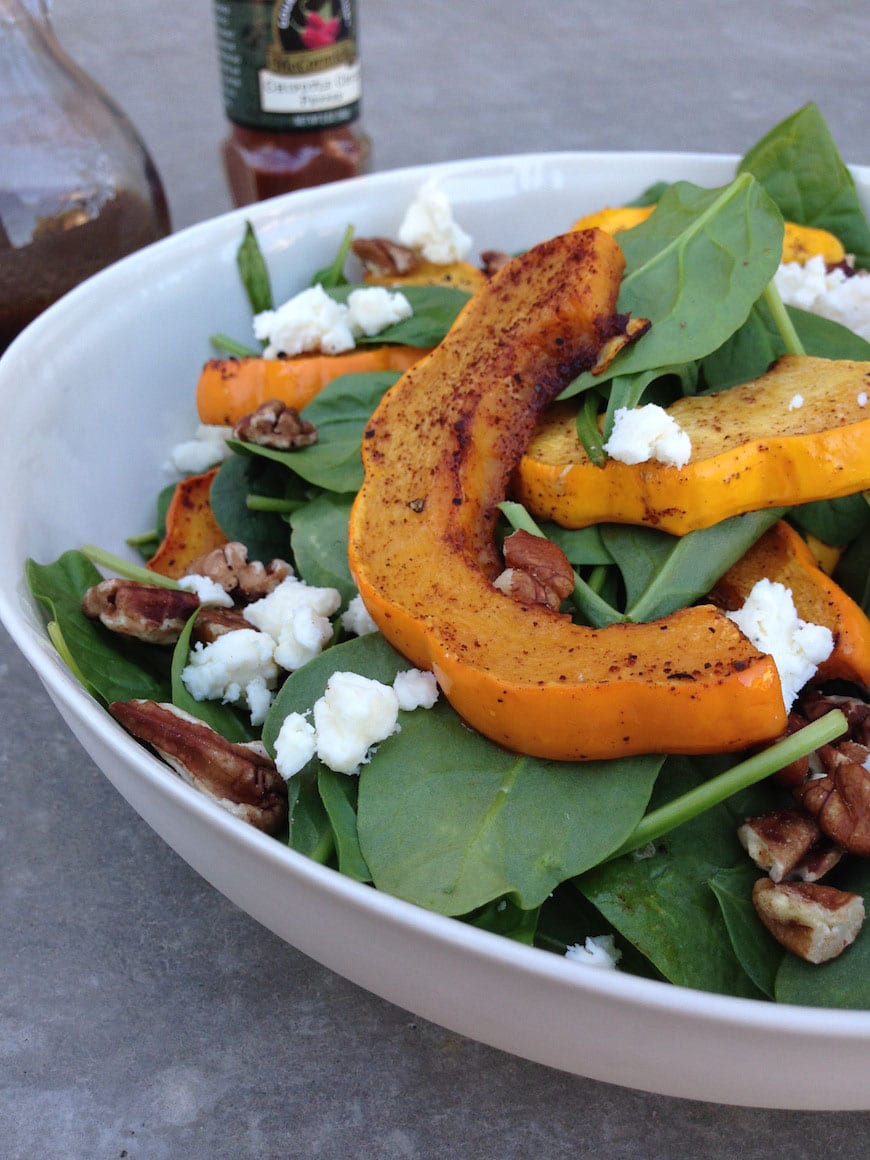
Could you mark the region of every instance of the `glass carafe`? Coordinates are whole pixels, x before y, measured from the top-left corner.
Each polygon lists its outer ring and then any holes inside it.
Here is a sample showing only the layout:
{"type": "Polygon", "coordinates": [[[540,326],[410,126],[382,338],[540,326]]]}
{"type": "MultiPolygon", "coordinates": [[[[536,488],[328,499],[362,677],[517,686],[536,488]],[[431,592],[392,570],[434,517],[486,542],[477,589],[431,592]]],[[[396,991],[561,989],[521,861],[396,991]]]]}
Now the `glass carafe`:
{"type": "Polygon", "coordinates": [[[46,0],[0,0],[0,352],[40,312],[92,273],[170,232],[170,223],[162,184],[151,158],[130,122],[91,78],[78,67],[59,46],[51,27],[46,0]]]}

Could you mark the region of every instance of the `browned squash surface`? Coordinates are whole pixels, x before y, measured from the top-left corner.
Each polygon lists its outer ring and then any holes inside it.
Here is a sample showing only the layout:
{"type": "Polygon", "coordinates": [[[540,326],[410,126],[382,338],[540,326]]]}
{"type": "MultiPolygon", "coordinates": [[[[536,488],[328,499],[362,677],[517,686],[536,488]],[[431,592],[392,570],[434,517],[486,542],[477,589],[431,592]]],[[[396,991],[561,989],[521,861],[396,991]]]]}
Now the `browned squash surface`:
{"type": "Polygon", "coordinates": [[[778,677],[772,658],[759,654],[728,619],[711,605],[687,609],[655,623],[591,629],[539,606],[520,604],[492,586],[502,564],[493,539],[497,505],[540,413],[571,378],[595,363],[599,348],[627,321],[614,315],[623,262],[617,243],[600,231],[570,233],[542,243],[498,272],[470,301],[443,343],[413,368],[387,393],[364,434],[365,482],[351,511],[349,551],[351,570],[366,605],[386,638],[415,664],[433,670],[446,697],[469,724],[494,741],[516,751],[557,759],[592,759],[646,752],[697,752],[735,750],[779,736],[786,722],[778,677]]]}

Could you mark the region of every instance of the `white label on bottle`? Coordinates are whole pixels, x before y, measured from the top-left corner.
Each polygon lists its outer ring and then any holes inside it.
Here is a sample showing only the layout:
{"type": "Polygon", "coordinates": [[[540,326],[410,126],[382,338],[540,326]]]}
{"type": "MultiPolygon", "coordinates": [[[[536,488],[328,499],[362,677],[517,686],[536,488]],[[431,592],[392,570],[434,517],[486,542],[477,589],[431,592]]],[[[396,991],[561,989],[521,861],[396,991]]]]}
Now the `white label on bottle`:
{"type": "Polygon", "coordinates": [[[260,102],[263,111],[273,113],[295,113],[316,112],[340,108],[359,100],[361,92],[361,75],[360,62],[356,62],[302,77],[281,75],[264,69],[259,72],[260,102]]]}

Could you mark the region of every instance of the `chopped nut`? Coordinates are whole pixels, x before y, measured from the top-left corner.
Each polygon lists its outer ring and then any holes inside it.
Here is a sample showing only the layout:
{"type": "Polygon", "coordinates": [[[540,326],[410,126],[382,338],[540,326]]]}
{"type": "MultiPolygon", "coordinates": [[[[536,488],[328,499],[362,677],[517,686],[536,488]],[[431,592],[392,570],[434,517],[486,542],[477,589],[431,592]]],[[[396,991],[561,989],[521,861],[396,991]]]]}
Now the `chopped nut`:
{"type": "Polygon", "coordinates": [[[234,437],[242,441],[279,450],[292,450],[311,445],[318,441],[317,428],[311,423],[302,419],[298,411],[278,400],[273,399],[263,403],[253,412],[243,417],[235,426],[233,431],[234,437]]]}
{"type": "Polygon", "coordinates": [[[177,641],[188,619],[199,606],[199,600],[195,593],[118,578],[103,581],[87,590],[83,597],[81,606],[84,615],[91,619],[97,619],[107,628],[116,633],[154,644],[170,644],[177,641]]]}
{"type": "Polygon", "coordinates": [[[407,275],[417,267],[420,260],[418,254],[412,249],[386,238],[375,237],[354,240],[351,245],[352,251],[371,275],[381,278],[407,275]]]}
{"type": "Polygon", "coordinates": [[[816,883],[795,882],[775,884],[770,878],[760,878],[753,887],[752,900],[759,917],[773,937],[788,950],[806,961],[816,964],[835,958],[856,939],[864,920],[864,903],[860,896],[816,883]]]}
{"type": "Polygon", "coordinates": [[[488,277],[490,277],[501,269],[511,260],[511,256],[506,252],[499,250],[487,250],[480,253],[480,258],[484,274],[488,277]]]}
{"type": "Polygon", "coordinates": [[[192,635],[194,641],[206,645],[212,642],[229,632],[252,628],[250,622],[246,619],[242,610],[235,608],[230,609],[207,607],[201,610],[194,624],[192,635]]]}
{"type": "Polygon", "coordinates": [[[844,849],[823,836],[795,866],[792,871],[790,878],[805,882],[816,882],[822,878],[839,863],[844,854],[844,849]]]}
{"type": "Polygon", "coordinates": [[[838,747],[840,760],[829,760],[829,772],[823,777],[811,778],[792,791],[796,799],[807,812],[815,817],[822,831],[848,852],[870,858],[870,770],[865,763],[870,757],[870,751],[853,743],[845,743],[838,747]],[[846,747],[850,746],[864,755],[862,761],[850,759],[856,755],[846,747]]]}
{"type": "Polygon", "coordinates": [[[287,577],[293,575],[293,570],[289,563],[282,560],[272,560],[267,566],[258,561],[248,562],[246,545],[234,541],[219,547],[193,561],[188,568],[188,572],[207,576],[222,586],[237,603],[250,603],[270,593],[287,577]]]}
{"type": "Polygon", "coordinates": [[[779,882],[789,877],[797,866],[821,837],[821,831],[814,819],[802,811],[795,808],[775,811],[765,815],[749,818],[737,828],[738,838],[757,867],[767,872],[774,882],[779,882]]]}
{"type": "Polygon", "coordinates": [[[870,704],[858,698],[839,695],[825,694],[817,690],[810,690],[801,697],[800,708],[807,720],[812,721],[816,720],[835,708],[840,709],[846,717],[849,730],[849,738],[863,745],[870,747],[870,704]]]}
{"type": "Polygon", "coordinates": [[[574,574],[570,563],[562,550],[552,542],[519,529],[506,538],[503,545],[506,568],[494,582],[495,586],[506,594],[523,603],[540,604],[556,611],[574,588],[574,574]]]}
{"type": "MultiPolygon", "coordinates": [[[[782,786],[789,788],[801,785],[810,774],[810,764],[809,755],[805,755],[783,767],[773,774],[773,779],[782,786]]],[[[797,732],[808,724],[807,719],[796,712],[792,711],[788,717],[785,736],[790,736],[797,732]]]]}
{"type": "Polygon", "coordinates": [[[170,704],[144,700],[112,703],[108,709],[124,728],[139,740],[147,743],[187,782],[234,815],[272,835],[281,829],[287,820],[288,808],[286,784],[260,742],[232,744],[208,725],[170,704]]]}

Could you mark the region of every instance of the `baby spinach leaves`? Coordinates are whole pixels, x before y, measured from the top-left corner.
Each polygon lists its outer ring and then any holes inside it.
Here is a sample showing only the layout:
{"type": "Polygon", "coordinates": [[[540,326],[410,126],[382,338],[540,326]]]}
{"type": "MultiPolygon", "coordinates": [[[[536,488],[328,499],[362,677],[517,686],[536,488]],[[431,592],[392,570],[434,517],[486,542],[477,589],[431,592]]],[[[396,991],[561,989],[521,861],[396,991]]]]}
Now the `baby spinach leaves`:
{"type": "Polygon", "coordinates": [[[808,103],[775,126],[746,154],[739,166],[738,172],[751,174],[763,185],[786,219],[805,225],[827,229],[840,239],[848,252],[855,254],[858,266],[870,266],[870,231],[851,175],[842,158],[824,119],[815,103],[808,103]]]}
{"type": "Polygon", "coordinates": [[[81,552],[69,550],[52,564],[44,565],[28,560],[26,566],[26,578],[31,592],[59,628],[66,646],[89,692],[106,704],[119,700],[146,698],[160,701],[170,699],[169,662],[165,650],[119,637],[83,614],[80,605],[85,592],[104,578],[81,552]]]}
{"type": "Polygon", "coordinates": [[[619,241],[627,262],[618,301],[618,310],[653,321],[649,332],[621,353],[607,370],[597,376],[583,374],[562,393],[564,398],[603,383],[615,375],[627,376],[697,360],[715,351],[743,322],[777,269],[782,246],[782,216],[759,184],[747,173],[720,189],[708,190],[682,181],[668,187],[650,218],[620,235],[619,241]]]}

